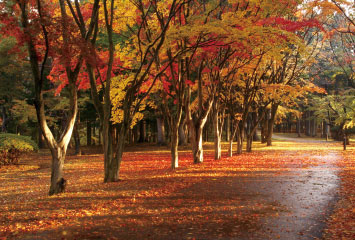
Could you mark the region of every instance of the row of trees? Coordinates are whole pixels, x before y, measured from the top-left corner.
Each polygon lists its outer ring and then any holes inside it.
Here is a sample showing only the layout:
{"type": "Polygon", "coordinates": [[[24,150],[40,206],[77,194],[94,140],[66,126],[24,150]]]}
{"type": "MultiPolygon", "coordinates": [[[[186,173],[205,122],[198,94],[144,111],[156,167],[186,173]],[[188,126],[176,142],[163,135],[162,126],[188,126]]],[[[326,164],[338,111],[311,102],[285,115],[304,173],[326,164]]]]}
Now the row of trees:
{"type": "MultiPolygon", "coordinates": [[[[233,153],[233,139],[237,139],[237,154],[242,153],[243,140],[247,139],[247,151],[251,151],[253,138],[258,126],[262,125],[262,139],[270,145],[275,117],[279,106],[292,107],[309,92],[320,94],[325,92],[311,83],[310,78],[305,75],[319,50],[325,35],[325,30],[320,22],[328,16],[330,4],[326,1],[281,1],[267,0],[263,1],[245,0],[196,1],[192,0],[94,0],[90,1],[68,0],[13,0],[0,3],[0,15],[2,35],[15,37],[19,45],[26,47],[34,84],[36,115],[41,131],[52,154],[52,167],[50,195],[61,192],[63,188],[63,164],[78,113],[79,90],[89,89],[91,101],[100,120],[104,152],[104,182],[118,181],[125,141],[130,128],[143,118],[144,109],[154,109],[166,118],[171,136],[171,165],[173,169],[178,167],[179,127],[184,120],[188,126],[194,164],[203,162],[203,130],[209,116],[213,121],[215,148],[215,159],[221,159],[221,139],[226,113],[230,116],[232,131],[230,139],[229,156],[233,153]],[[46,105],[47,89],[56,86],[56,93],[67,97],[68,113],[64,115],[60,134],[56,138],[49,126],[46,105]],[[113,141],[113,129],[117,129],[117,142],[113,141]]],[[[17,52],[23,53],[24,48],[18,47],[17,52]]]]}

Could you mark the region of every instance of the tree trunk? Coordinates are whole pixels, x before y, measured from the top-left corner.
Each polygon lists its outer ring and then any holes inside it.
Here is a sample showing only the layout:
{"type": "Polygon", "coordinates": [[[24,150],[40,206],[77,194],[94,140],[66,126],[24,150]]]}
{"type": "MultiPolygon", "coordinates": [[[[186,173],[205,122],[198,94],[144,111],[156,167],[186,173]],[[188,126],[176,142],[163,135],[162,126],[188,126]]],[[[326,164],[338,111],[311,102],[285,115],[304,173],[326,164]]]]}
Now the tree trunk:
{"type": "Polygon", "coordinates": [[[146,140],[146,122],[145,120],[141,120],[140,123],[139,127],[140,125],[139,132],[140,134],[138,142],[141,143],[145,142],[146,140]]]}
{"type": "Polygon", "coordinates": [[[192,128],[190,128],[191,140],[193,156],[193,159],[195,164],[202,163],[203,161],[203,133],[203,127],[199,126],[195,126],[192,128]]]}
{"type": "Polygon", "coordinates": [[[158,117],[156,118],[157,124],[157,139],[158,137],[157,143],[159,146],[163,146],[166,145],[165,136],[165,131],[164,122],[162,118],[158,117]]]}
{"type": "Polygon", "coordinates": [[[243,125],[238,127],[237,136],[237,154],[241,154],[242,152],[243,143],[244,137],[244,131],[245,133],[244,129],[243,125]]]}
{"type": "Polygon", "coordinates": [[[74,136],[75,147],[75,151],[74,155],[78,155],[80,156],[82,154],[81,149],[80,140],[79,129],[78,131],[80,121],[78,117],[77,123],[76,121],[73,132],[74,136]]]}
{"type": "Polygon", "coordinates": [[[41,149],[45,147],[45,141],[44,137],[42,133],[41,127],[39,125],[38,128],[38,147],[41,149]]]}
{"type": "MultiPolygon", "coordinates": [[[[213,116],[213,120],[214,138],[214,144],[215,160],[220,160],[221,158],[221,143],[223,124],[223,120],[222,123],[219,119],[219,115],[218,106],[216,106],[214,107],[213,116]]],[[[216,101],[215,104],[216,105],[217,105],[216,101]]]]}
{"type": "Polygon", "coordinates": [[[133,142],[136,143],[138,142],[138,134],[139,136],[138,131],[138,127],[136,124],[133,129],[133,142]]]}
{"type": "Polygon", "coordinates": [[[117,165],[115,160],[113,157],[113,141],[111,131],[112,126],[111,125],[109,121],[105,121],[104,123],[103,121],[103,135],[104,155],[104,167],[105,173],[104,182],[115,182],[118,180],[118,176],[117,165]]]}
{"type": "Polygon", "coordinates": [[[119,179],[119,174],[120,168],[122,161],[123,154],[124,148],[124,143],[128,128],[128,124],[122,124],[120,130],[119,135],[118,142],[116,146],[116,156],[114,157],[115,163],[113,166],[112,172],[116,175],[116,177],[115,181],[118,181],[119,179]]]}
{"type": "Polygon", "coordinates": [[[233,142],[238,129],[237,125],[239,124],[236,124],[236,128],[235,126],[229,140],[228,155],[230,157],[234,156],[233,155],[233,142]]]}
{"type": "Polygon", "coordinates": [[[63,169],[66,152],[66,151],[65,147],[58,147],[54,148],[50,148],[52,157],[51,174],[51,183],[50,187],[49,194],[50,195],[61,193],[65,190],[66,184],[66,180],[64,180],[63,175],[63,169]]]}
{"type": "Polygon", "coordinates": [[[230,141],[231,130],[230,125],[231,124],[230,121],[230,116],[231,115],[227,114],[226,121],[226,141],[230,141]]]}
{"type": "Polygon", "coordinates": [[[87,146],[91,146],[92,142],[91,141],[92,137],[91,136],[92,131],[91,128],[91,123],[88,119],[86,123],[87,123],[87,146]]]}
{"type": "Polygon", "coordinates": [[[270,119],[270,110],[268,109],[265,117],[263,121],[262,120],[261,129],[261,143],[266,143],[267,141],[268,124],[268,120],[270,119]]]}
{"type": "Polygon", "coordinates": [[[267,141],[267,146],[272,146],[272,142],[273,128],[276,115],[279,104],[277,104],[273,103],[271,109],[271,116],[269,120],[268,119],[268,124],[267,141]]]}
{"type": "Polygon", "coordinates": [[[96,139],[95,141],[96,135],[96,131],[95,124],[96,124],[94,120],[94,124],[92,126],[92,139],[91,143],[93,146],[96,145],[96,141],[95,143],[96,139]]]}
{"type": "Polygon", "coordinates": [[[252,152],[252,145],[253,139],[253,135],[248,134],[247,137],[247,141],[246,152],[252,152]]]}
{"type": "Polygon", "coordinates": [[[265,116],[265,110],[263,110],[259,115],[258,117],[256,112],[253,112],[252,114],[252,118],[250,122],[251,123],[250,130],[250,131],[247,136],[247,145],[246,150],[247,152],[251,152],[252,150],[252,146],[254,139],[255,134],[256,136],[258,124],[262,121],[265,116]]]}
{"type": "Polygon", "coordinates": [[[311,136],[311,130],[310,117],[310,113],[308,110],[306,113],[306,121],[305,119],[306,123],[306,136],[311,136]]]}
{"type": "Polygon", "coordinates": [[[262,116],[260,116],[255,112],[252,113],[252,120],[253,126],[252,126],[253,137],[253,141],[260,141],[260,139],[257,133],[257,129],[260,122],[261,122],[261,118],[263,118],[265,113],[265,111],[263,111],[262,116]],[[255,131],[253,131],[254,127],[255,129],[255,131]]]}
{"type": "Polygon", "coordinates": [[[102,133],[101,127],[100,125],[98,136],[98,144],[101,145],[101,141],[102,133]]]}
{"type": "Polygon", "coordinates": [[[172,132],[171,147],[171,168],[174,169],[178,168],[178,153],[179,135],[179,128],[177,126],[173,126],[172,132]]]}
{"type": "Polygon", "coordinates": [[[317,135],[317,122],[313,112],[312,113],[312,118],[313,116],[312,123],[312,137],[316,137],[317,135]]]}
{"type": "Polygon", "coordinates": [[[301,137],[301,121],[298,117],[297,120],[297,128],[296,126],[297,130],[298,137],[301,137]]]}
{"type": "Polygon", "coordinates": [[[330,124],[328,123],[326,123],[326,141],[330,140],[329,139],[330,133],[330,124]]]}
{"type": "Polygon", "coordinates": [[[185,128],[186,128],[186,120],[185,120],[181,121],[181,122],[179,126],[179,145],[183,146],[187,145],[187,140],[185,128]]]}
{"type": "Polygon", "coordinates": [[[7,132],[7,128],[6,126],[8,121],[7,117],[6,110],[5,106],[2,106],[2,131],[3,133],[7,132]]]}
{"type": "Polygon", "coordinates": [[[347,136],[344,130],[343,133],[343,150],[345,151],[347,148],[347,136]]]}

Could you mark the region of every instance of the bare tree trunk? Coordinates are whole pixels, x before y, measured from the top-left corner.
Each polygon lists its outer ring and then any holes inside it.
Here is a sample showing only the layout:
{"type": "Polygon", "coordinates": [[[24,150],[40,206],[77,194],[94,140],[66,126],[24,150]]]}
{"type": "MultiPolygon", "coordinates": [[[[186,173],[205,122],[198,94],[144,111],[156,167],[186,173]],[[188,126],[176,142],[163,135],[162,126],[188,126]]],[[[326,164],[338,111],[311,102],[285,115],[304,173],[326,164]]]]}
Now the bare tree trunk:
{"type": "Polygon", "coordinates": [[[266,143],[267,141],[268,124],[268,120],[270,117],[270,110],[267,110],[267,112],[266,116],[262,122],[261,127],[261,143],[266,143]]]}
{"type": "Polygon", "coordinates": [[[226,141],[230,141],[230,136],[231,134],[230,123],[231,125],[230,120],[230,116],[231,115],[227,114],[226,121],[226,141]]]}
{"type": "Polygon", "coordinates": [[[45,147],[45,141],[44,137],[42,133],[41,127],[39,125],[38,128],[38,147],[41,149],[45,147]]]}
{"type": "Polygon", "coordinates": [[[228,156],[231,157],[233,156],[233,142],[238,129],[238,124],[236,124],[236,127],[234,127],[233,131],[230,137],[229,144],[228,152],[228,156]]]}
{"type": "Polygon", "coordinates": [[[272,146],[272,142],[273,128],[276,115],[279,104],[275,103],[273,103],[271,109],[271,116],[269,120],[268,121],[268,125],[267,142],[267,146],[272,146]]]}
{"type": "Polygon", "coordinates": [[[195,164],[202,163],[203,161],[203,137],[203,127],[199,126],[190,126],[191,142],[192,146],[193,158],[195,164]]]}
{"type": "Polygon", "coordinates": [[[183,122],[182,120],[179,126],[179,145],[183,145],[181,146],[187,145],[187,138],[185,129],[186,127],[186,121],[184,118],[183,122]]]}
{"type": "Polygon", "coordinates": [[[214,144],[215,160],[220,160],[221,158],[221,135],[219,129],[218,113],[214,113],[213,118],[214,137],[214,144]]]}
{"type": "Polygon", "coordinates": [[[301,122],[299,118],[297,118],[297,131],[298,137],[301,137],[301,122]]]}
{"type": "Polygon", "coordinates": [[[244,137],[245,132],[244,127],[245,123],[244,118],[240,123],[239,127],[238,125],[237,138],[237,154],[241,154],[242,152],[244,137]]]}
{"type": "Polygon", "coordinates": [[[164,122],[162,118],[161,117],[157,117],[156,119],[157,123],[157,133],[158,137],[157,135],[158,141],[157,139],[157,144],[161,146],[166,145],[165,135],[165,131],[164,122]]]}
{"type": "Polygon", "coordinates": [[[221,158],[221,150],[222,152],[221,146],[222,136],[224,121],[224,115],[222,112],[222,117],[220,117],[220,113],[218,108],[219,108],[217,100],[216,99],[213,108],[213,119],[214,139],[214,144],[215,160],[220,160],[221,158]]]}
{"type": "Polygon", "coordinates": [[[5,132],[3,133],[7,132],[7,126],[6,128],[8,120],[6,112],[6,110],[5,106],[2,106],[2,132],[5,132]]]}
{"type": "Polygon", "coordinates": [[[64,180],[63,175],[63,169],[66,152],[66,148],[62,147],[57,146],[59,147],[49,149],[51,150],[52,159],[51,172],[51,183],[49,193],[49,195],[57,194],[62,192],[65,190],[66,180],[64,180]]]}
{"type": "Polygon", "coordinates": [[[141,143],[146,142],[146,122],[145,120],[141,120],[139,126],[140,126],[139,129],[140,134],[138,142],[141,143]]]}
{"type": "Polygon", "coordinates": [[[116,182],[118,179],[117,165],[115,160],[113,157],[113,141],[111,131],[112,126],[111,125],[109,121],[104,121],[103,124],[103,136],[104,156],[104,167],[105,173],[104,182],[116,182]]]}
{"type": "Polygon", "coordinates": [[[79,155],[79,157],[82,153],[81,150],[80,137],[78,127],[79,129],[80,120],[78,115],[78,118],[75,124],[73,132],[74,136],[75,147],[75,151],[74,155],[79,155]]]}
{"type": "Polygon", "coordinates": [[[92,139],[91,143],[94,147],[96,144],[95,140],[96,141],[95,139],[96,137],[96,132],[95,123],[96,125],[95,120],[92,125],[92,139]]]}
{"type": "Polygon", "coordinates": [[[312,111],[312,116],[313,118],[311,122],[312,124],[312,137],[316,137],[317,135],[317,122],[313,112],[312,111]]]}
{"type": "Polygon", "coordinates": [[[174,169],[178,168],[178,152],[179,136],[178,131],[179,133],[179,128],[177,126],[173,126],[172,132],[171,147],[171,168],[174,169]]]}
{"type": "Polygon", "coordinates": [[[99,129],[98,138],[98,144],[101,145],[102,132],[101,127],[100,125],[99,129]]]}
{"type": "Polygon", "coordinates": [[[310,113],[308,110],[306,113],[305,125],[306,123],[306,130],[305,128],[306,132],[306,136],[310,136],[311,135],[311,131],[310,127],[311,129],[310,118],[310,113]]]}
{"type": "Polygon", "coordinates": [[[91,146],[92,142],[91,141],[92,139],[91,134],[92,132],[91,127],[91,123],[88,119],[86,123],[87,127],[86,125],[87,129],[86,127],[87,131],[86,130],[87,134],[87,146],[91,146]]]}
{"type": "Polygon", "coordinates": [[[247,141],[246,152],[251,152],[252,150],[253,135],[248,134],[247,137],[247,141]]]}

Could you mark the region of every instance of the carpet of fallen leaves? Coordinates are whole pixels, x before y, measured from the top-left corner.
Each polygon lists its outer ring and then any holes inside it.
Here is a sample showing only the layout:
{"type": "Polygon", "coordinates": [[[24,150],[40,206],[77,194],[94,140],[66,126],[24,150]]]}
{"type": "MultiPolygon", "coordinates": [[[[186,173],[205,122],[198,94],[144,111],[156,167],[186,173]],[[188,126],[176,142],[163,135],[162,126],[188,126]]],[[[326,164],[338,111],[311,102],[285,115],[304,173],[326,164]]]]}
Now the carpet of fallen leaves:
{"type": "MultiPolygon", "coordinates": [[[[50,157],[46,151],[21,158],[22,165],[4,167],[0,169],[0,239],[86,239],[193,239],[240,238],[260,229],[260,218],[277,216],[279,212],[286,211],[280,203],[268,202],[261,196],[244,194],[242,181],[240,188],[236,187],[235,178],[286,174],[292,169],[306,169],[311,166],[322,164],[321,156],[330,151],[339,151],[339,143],[316,144],[281,142],[276,142],[272,148],[257,144],[254,152],[228,158],[224,155],[222,160],[213,160],[212,144],[207,144],[204,163],[196,165],[192,164],[192,156],[188,148],[179,152],[180,166],[176,171],[170,170],[170,154],[166,147],[158,147],[150,145],[130,146],[124,155],[120,175],[121,182],[103,184],[103,157],[95,148],[84,149],[85,155],[79,156],[68,156],[65,165],[65,177],[68,181],[67,191],[60,195],[48,196],[50,173],[50,157]]],[[[342,164],[350,170],[343,174],[344,203],[338,209],[338,215],[334,215],[329,231],[337,236],[339,218],[354,216],[354,188],[352,184],[354,177],[353,152],[344,155],[346,161],[342,164]]],[[[354,223],[342,221],[342,228],[354,227],[354,223]]]]}
{"type": "Polygon", "coordinates": [[[341,170],[339,174],[341,179],[340,192],[340,199],[337,203],[334,212],[329,219],[328,226],[326,230],[325,239],[355,239],[355,173],[355,146],[345,151],[342,152],[343,159],[341,162],[337,162],[341,170]]]}

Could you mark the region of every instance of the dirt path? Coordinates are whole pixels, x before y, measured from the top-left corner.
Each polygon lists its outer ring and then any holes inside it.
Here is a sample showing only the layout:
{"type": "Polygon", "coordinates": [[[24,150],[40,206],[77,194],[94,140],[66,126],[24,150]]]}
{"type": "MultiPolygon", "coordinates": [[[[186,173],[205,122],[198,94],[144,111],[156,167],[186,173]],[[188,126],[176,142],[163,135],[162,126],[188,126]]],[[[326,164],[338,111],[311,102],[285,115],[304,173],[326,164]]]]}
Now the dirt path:
{"type": "MultiPolygon", "coordinates": [[[[339,179],[337,175],[338,169],[335,164],[340,157],[336,152],[330,152],[326,155],[320,156],[317,160],[322,163],[318,166],[314,166],[306,169],[293,168],[289,175],[277,178],[269,179],[269,183],[265,182],[271,186],[268,196],[271,200],[278,201],[290,211],[280,214],[278,218],[270,219],[265,219],[263,229],[270,233],[267,235],[269,239],[313,239],[322,237],[322,232],[325,226],[326,217],[330,214],[337,196],[337,191],[339,183],[339,179]]],[[[326,143],[323,141],[317,140],[293,138],[276,135],[275,137],[283,140],[313,144],[326,143]]]]}
{"type": "Polygon", "coordinates": [[[263,221],[263,232],[256,235],[262,240],[266,236],[270,239],[310,239],[321,238],[325,223],[326,218],[330,213],[337,196],[337,189],[339,182],[337,175],[337,169],[333,166],[338,156],[333,152],[326,156],[322,156],[320,160],[327,163],[318,166],[303,170],[297,169],[293,169],[287,176],[274,177],[265,181],[263,185],[269,185],[270,189],[258,189],[257,192],[263,192],[272,201],[277,201],[288,210],[282,212],[275,218],[268,218],[263,221]]]}
{"type": "MultiPolygon", "coordinates": [[[[237,198],[241,200],[239,204],[244,207],[245,214],[263,216],[259,220],[261,224],[256,226],[254,223],[242,222],[235,222],[239,227],[240,232],[237,236],[231,235],[226,235],[226,231],[238,231],[234,227],[228,226],[228,223],[222,223],[220,227],[224,233],[223,237],[212,237],[208,231],[193,235],[197,239],[239,239],[243,240],[252,239],[279,239],[296,240],[321,239],[325,225],[325,221],[331,212],[337,196],[337,190],[339,182],[334,164],[338,157],[334,151],[327,155],[319,157],[319,161],[324,164],[308,168],[291,167],[290,171],[282,173],[274,172],[263,172],[245,173],[246,175],[242,177],[235,177],[231,179],[224,179],[213,183],[205,181],[183,191],[183,194],[188,195],[195,191],[195,198],[203,198],[210,199],[207,195],[220,196],[227,198],[233,199],[237,198]]],[[[190,236],[180,232],[177,238],[172,239],[186,239],[190,236]]],[[[219,212],[220,215],[228,216],[228,214],[219,212]]],[[[241,209],[236,215],[240,214],[241,209]]]]}

